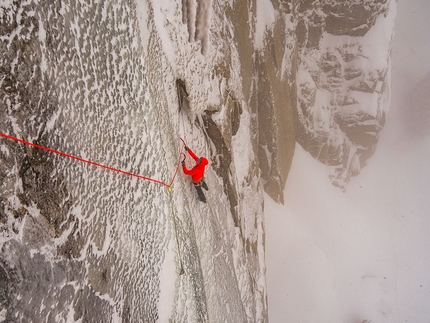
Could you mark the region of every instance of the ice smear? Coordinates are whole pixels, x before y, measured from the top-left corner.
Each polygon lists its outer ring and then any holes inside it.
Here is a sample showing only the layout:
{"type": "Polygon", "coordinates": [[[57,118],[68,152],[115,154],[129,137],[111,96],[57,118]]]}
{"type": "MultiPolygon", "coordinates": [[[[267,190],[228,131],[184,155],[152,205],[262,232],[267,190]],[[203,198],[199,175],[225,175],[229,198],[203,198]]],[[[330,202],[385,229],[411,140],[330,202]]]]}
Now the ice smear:
{"type": "Polygon", "coordinates": [[[202,0],[198,2],[196,17],[196,30],[195,39],[201,41],[202,47],[201,51],[204,56],[207,53],[209,44],[209,39],[208,39],[210,31],[211,19],[211,12],[212,0],[202,0]]]}
{"type": "Polygon", "coordinates": [[[276,19],[276,13],[274,8],[270,0],[257,0],[256,5],[256,20],[254,40],[254,49],[257,50],[263,49],[264,45],[264,40],[265,34],[267,29],[271,29],[276,19]]]}
{"type": "Polygon", "coordinates": [[[285,39],[286,37],[285,43],[287,44],[284,49],[284,54],[282,60],[281,70],[281,74],[283,79],[290,73],[292,64],[291,56],[295,47],[295,27],[293,21],[295,20],[291,14],[284,14],[284,20],[286,32],[285,39]]]}
{"type": "Polygon", "coordinates": [[[188,30],[189,38],[188,38],[190,42],[193,41],[193,35],[195,35],[195,28],[196,12],[195,8],[196,6],[195,1],[191,0],[182,0],[182,23],[187,25],[188,30]]]}
{"type": "Polygon", "coordinates": [[[251,144],[249,139],[251,135],[249,134],[250,128],[250,116],[248,111],[244,110],[241,116],[240,124],[238,132],[232,141],[232,151],[234,158],[234,164],[237,165],[236,170],[236,177],[240,184],[241,183],[246,180],[245,179],[249,172],[250,165],[250,161],[253,160],[252,149],[251,144]]]}

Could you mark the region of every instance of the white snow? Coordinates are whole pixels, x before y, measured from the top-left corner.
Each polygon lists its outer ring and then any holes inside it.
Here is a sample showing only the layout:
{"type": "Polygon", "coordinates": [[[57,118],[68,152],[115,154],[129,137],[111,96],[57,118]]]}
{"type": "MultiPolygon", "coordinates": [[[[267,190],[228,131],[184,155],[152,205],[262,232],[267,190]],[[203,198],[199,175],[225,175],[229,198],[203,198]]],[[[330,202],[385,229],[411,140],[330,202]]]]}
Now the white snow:
{"type": "Polygon", "coordinates": [[[0,7],[3,8],[7,8],[14,2],[11,0],[1,0],[0,3],[0,7]]]}
{"type": "Polygon", "coordinates": [[[10,155],[9,148],[8,150],[7,146],[3,145],[0,145],[0,151],[7,157],[11,156],[10,155]]]}
{"type": "Polygon", "coordinates": [[[41,61],[40,66],[42,73],[46,71],[47,69],[47,65],[46,58],[43,51],[45,49],[46,35],[46,30],[45,30],[43,25],[43,21],[39,19],[39,33],[38,31],[39,36],[39,40],[43,48],[41,52],[41,61]]]}
{"type": "Polygon", "coordinates": [[[251,142],[248,140],[251,136],[250,131],[250,116],[248,111],[243,111],[241,118],[241,123],[237,133],[232,140],[232,153],[235,165],[240,165],[235,169],[236,173],[236,177],[239,183],[243,184],[248,173],[250,167],[250,163],[255,157],[252,152],[251,142]]]}
{"type": "Polygon", "coordinates": [[[267,29],[271,30],[273,26],[276,19],[276,13],[274,8],[270,0],[256,0],[256,19],[254,41],[254,49],[258,50],[263,49],[264,45],[264,40],[267,29]]]}
{"type": "Polygon", "coordinates": [[[6,308],[3,308],[0,312],[0,322],[1,322],[5,321],[7,312],[6,308]]]}

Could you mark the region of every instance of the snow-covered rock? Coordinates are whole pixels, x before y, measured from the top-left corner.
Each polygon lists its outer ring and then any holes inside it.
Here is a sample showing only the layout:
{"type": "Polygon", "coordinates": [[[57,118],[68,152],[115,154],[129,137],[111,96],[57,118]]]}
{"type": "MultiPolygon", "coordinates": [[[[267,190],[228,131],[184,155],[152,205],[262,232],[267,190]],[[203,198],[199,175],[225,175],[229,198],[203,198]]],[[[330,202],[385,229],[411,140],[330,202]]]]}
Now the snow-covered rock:
{"type": "Polygon", "coordinates": [[[209,187],[207,205],[197,201],[194,186],[180,171],[170,193],[165,186],[120,174],[62,157],[6,139],[1,138],[0,279],[0,312],[5,321],[34,322],[48,321],[115,322],[267,322],[267,297],[265,281],[263,191],[260,183],[255,136],[255,116],[242,89],[241,61],[233,39],[247,35],[233,33],[232,18],[225,20],[225,12],[235,13],[232,4],[188,1],[88,2],[71,1],[60,2],[3,2],[0,6],[1,22],[1,132],[99,163],[169,183],[177,167],[182,136],[197,154],[206,156],[211,161],[205,176],[209,187]]]}
{"type": "Polygon", "coordinates": [[[268,322],[265,262],[264,190],[277,203],[283,203],[283,192],[297,141],[321,161],[335,167],[337,172],[332,181],[343,188],[351,175],[357,173],[374,150],[387,111],[389,82],[389,52],[395,1],[351,1],[347,7],[335,1],[212,1],[208,0],[86,1],[69,0],[57,2],[33,1],[22,2],[4,1],[0,4],[0,122],[1,132],[102,164],[161,181],[151,182],[82,163],[2,138],[0,144],[0,318],[9,322],[75,321],[86,322],[268,322]],[[208,204],[199,203],[191,180],[180,172],[174,177],[181,150],[180,136],[198,154],[210,159],[206,174],[208,204]],[[172,191],[165,188],[173,178],[172,191]]]}
{"type": "Polygon", "coordinates": [[[396,1],[355,1],[341,2],[337,1],[303,2],[299,7],[299,20],[297,28],[299,48],[297,71],[298,118],[296,140],[318,160],[332,167],[331,182],[345,190],[351,176],[357,175],[375,151],[379,134],[384,125],[389,106],[390,88],[390,54],[396,8],[396,1]]]}

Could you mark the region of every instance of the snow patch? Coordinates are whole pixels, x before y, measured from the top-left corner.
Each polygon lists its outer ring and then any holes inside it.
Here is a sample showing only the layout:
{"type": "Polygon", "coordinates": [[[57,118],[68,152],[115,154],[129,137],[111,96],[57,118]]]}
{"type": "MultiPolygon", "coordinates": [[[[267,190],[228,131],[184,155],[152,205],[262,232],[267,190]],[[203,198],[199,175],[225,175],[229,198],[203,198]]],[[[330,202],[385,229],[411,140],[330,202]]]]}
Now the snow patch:
{"type": "Polygon", "coordinates": [[[234,161],[234,165],[236,165],[236,177],[239,183],[243,183],[249,173],[250,169],[251,161],[254,160],[252,150],[251,142],[249,138],[251,137],[250,130],[250,116],[248,111],[244,110],[241,116],[240,125],[237,133],[232,139],[232,150],[234,161]]]}
{"type": "Polygon", "coordinates": [[[43,22],[40,18],[39,21],[39,29],[38,27],[39,40],[42,46],[41,55],[41,59],[40,66],[42,74],[47,70],[47,65],[46,58],[44,54],[44,51],[46,39],[46,30],[44,29],[43,22]]]}
{"type": "Polygon", "coordinates": [[[11,156],[10,155],[9,148],[8,150],[7,146],[3,145],[0,146],[0,151],[7,157],[11,156]]]}
{"type": "Polygon", "coordinates": [[[272,29],[276,20],[276,12],[270,0],[256,0],[256,19],[254,41],[254,50],[260,50],[264,48],[264,39],[266,34],[266,30],[272,29]]]}
{"type": "Polygon", "coordinates": [[[0,322],[4,322],[6,320],[6,316],[7,312],[6,308],[3,308],[0,312],[0,322]]]}

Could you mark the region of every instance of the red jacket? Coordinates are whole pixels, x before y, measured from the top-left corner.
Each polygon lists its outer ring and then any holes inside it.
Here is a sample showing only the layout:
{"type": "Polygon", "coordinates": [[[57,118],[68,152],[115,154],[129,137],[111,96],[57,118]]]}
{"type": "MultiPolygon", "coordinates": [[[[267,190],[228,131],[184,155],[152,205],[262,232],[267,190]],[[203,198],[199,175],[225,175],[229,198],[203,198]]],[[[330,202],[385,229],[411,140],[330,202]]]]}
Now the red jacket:
{"type": "Polygon", "coordinates": [[[194,183],[198,183],[202,180],[204,176],[205,168],[208,164],[208,160],[206,158],[202,157],[201,156],[201,160],[199,163],[199,157],[197,157],[191,149],[188,149],[188,152],[190,155],[197,163],[191,170],[187,169],[186,166],[183,166],[183,172],[186,174],[191,176],[194,183]]]}

